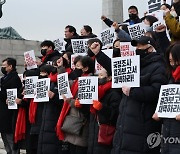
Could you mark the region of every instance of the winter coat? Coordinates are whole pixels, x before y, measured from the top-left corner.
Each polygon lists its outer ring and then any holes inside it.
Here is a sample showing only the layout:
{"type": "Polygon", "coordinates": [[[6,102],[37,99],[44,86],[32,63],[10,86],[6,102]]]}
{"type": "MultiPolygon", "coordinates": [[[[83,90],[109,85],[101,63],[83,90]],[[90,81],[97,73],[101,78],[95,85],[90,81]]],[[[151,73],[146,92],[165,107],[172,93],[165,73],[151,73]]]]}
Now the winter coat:
{"type": "Polygon", "coordinates": [[[15,125],[17,114],[17,110],[12,110],[8,109],[8,107],[6,103],[7,95],[7,94],[6,90],[8,89],[17,88],[17,92],[22,86],[22,84],[20,79],[16,71],[13,71],[11,72],[5,76],[4,75],[1,79],[1,83],[0,100],[0,132],[3,133],[13,133],[14,129],[15,129],[15,125]]]}
{"type": "Polygon", "coordinates": [[[44,106],[42,114],[42,121],[39,135],[38,146],[38,154],[56,154],[60,153],[60,143],[57,136],[56,137],[56,132],[55,130],[59,115],[63,104],[63,100],[59,100],[59,98],[57,90],[57,86],[55,83],[51,83],[51,92],[52,90],[55,94],[55,96],[48,102],[43,102],[44,106]]]}
{"type": "Polygon", "coordinates": [[[100,101],[101,102],[103,106],[101,110],[97,112],[97,115],[91,114],[90,119],[89,130],[88,149],[88,154],[109,154],[111,153],[112,145],[109,146],[100,144],[98,142],[98,134],[99,128],[97,120],[97,116],[100,124],[106,124],[114,126],[116,125],[116,123],[118,115],[118,109],[121,99],[121,94],[120,90],[111,89],[107,91],[105,95],[100,101]]]}
{"type": "MultiPolygon", "coordinates": [[[[177,141],[176,139],[180,140],[180,121],[175,120],[177,119],[167,118],[162,118],[163,125],[162,130],[162,135],[164,139],[161,145],[162,147],[161,146],[162,151],[161,154],[176,154],[180,153],[180,146],[179,142],[173,143],[171,143],[171,140],[168,139],[172,138],[176,141],[177,141]],[[166,143],[165,141],[166,139],[166,143]],[[169,140],[170,142],[168,142],[169,140]]],[[[170,84],[180,84],[180,82],[175,82],[174,79],[171,79],[169,83],[170,84]]]]}
{"type": "Polygon", "coordinates": [[[179,41],[180,39],[180,23],[175,19],[177,18],[175,18],[169,13],[168,13],[165,18],[165,20],[166,24],[170,31],[171,35],[172,42],[179,41]]]}
{"type": "Polygon", "coordinates": [[[140,71],[140,88],[131,88],[129,96],[123,95],[119,108],[119,114],[116,127],[116,130],[113,142],[113,147],[112,154],[160,154],[160,147],[152,148],[154,149],[149,148],[147,141],[147,137],[152,133],[159,132],[161,131],[161,123],[156,121],[152,119],[152,117],[155,111],[158,100],[160,88],[162,84],[167,84],[166,70],[164,62],[162,56],[156,53],[151,53],[141,60],[140,65],[141,66],[140,71]]]}

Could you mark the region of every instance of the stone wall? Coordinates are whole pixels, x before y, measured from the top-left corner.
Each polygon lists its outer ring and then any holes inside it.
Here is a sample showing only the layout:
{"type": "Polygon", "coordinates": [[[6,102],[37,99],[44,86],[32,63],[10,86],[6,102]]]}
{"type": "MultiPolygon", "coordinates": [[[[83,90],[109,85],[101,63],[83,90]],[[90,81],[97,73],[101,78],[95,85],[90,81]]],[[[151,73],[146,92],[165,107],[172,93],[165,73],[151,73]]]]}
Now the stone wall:
{"type": "MultiPolygon", "coordinates": [[[[12,57],[16,59],[17,61],[17,69],[18,73],[23,73],[24,71],[24,52],[31,50],[34,50],[36,56],[40,56],[40,43],[42,42],[37,41],[21,40],[12,40],[4,39],[0,39],[0,65],[2,64],[2,60],[8,57],[12,57]]],[[[1,73],[0,71],[0,75],[2,75],[1,73]]]]}

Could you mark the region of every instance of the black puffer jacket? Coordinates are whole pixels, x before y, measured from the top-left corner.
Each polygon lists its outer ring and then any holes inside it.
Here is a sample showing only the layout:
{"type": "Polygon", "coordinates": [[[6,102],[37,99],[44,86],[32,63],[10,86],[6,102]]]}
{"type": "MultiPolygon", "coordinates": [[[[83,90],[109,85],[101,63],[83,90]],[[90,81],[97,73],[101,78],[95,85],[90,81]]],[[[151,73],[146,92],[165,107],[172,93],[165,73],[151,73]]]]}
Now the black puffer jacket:
{"type": "Polygon", "coordinates": [[[167,84],[166,72],[165,65],[163,59],[159,54],[155,53],[151,53],[147,56],[141,60],[140,79],[140,88],[131,88],[129,97],[124,95],[120,104],[119,111],[119,116],[117,121],[116,130],[113,143],[113,147],[112,154],[160,154],[160,147],[155,147],[157,148],[150,149],[147,142],[147,138],[151,133],[160,132],[161,128],[161,123],[154,121],[152,117],[155,111],[158,100],[159,93],[161,85],[167,84]]]}
{"type": "MultiPolygon", "coordinates": [[[[102,103],[103,107],[103,108],[97,113],[99,121],[102,124],[109,124],[115,127],[118,115],[118,109],[121,99],[121,91],[119,90],[111,89],[109,90],[108,90],[103,98],[100,102],[102,103]]],[[[112,147],[112,145],[108,146],[98,144],[98,135],[99,127],[97,121],[96,115],[92,114],[91,113],[90,119],[89,130],[88,149],[88,154],[110,154],[112,147]]]]}
{"type": "Polygon", "coordinates": [[[51,83],[51,92],[52,90],[55,94],[54,98],[52,100],[51,98],[49,102],[42,103],[44,104],[44,106],[42,114],[42,122],[40,130],[39,138],[38,143],[38,154],[56,154],[60,153],[61,147],[60,148],[60,143],[57,136],[56,135],[56,130],[55,132],[57,122],[59,117],[60,112],[63,104],[63,100],[59,100],[58,98],[57,87],[54,83],[51,83]]]}
{"type": "Polygon", "coordinates": [[[15,129],[15,125],[17,114],[17,110],[12,110],[8,109],[8,107],[6,103],[7,95],[6,89],[18,88],[17,89],[18,92],[22,86],[21,81],[16,71],[12,71],[7,75],[1,78],[1,82],[0,99],[0,132],[3,133],[13,133],[14,129],[15,129]]]}
{"type": "MultiPolygon", "coordinates": [[[[176,141],[179,141],[180,139],[180,121],[178,121],[175,119],[162,118],[163,124],[162,134],[164,139],[162,143],[162,148],[161,146],[162,151],[161,154],[179,154],[180,152],[180,146],[179,142],[176,141]],[[172,138],[177,142],[173,143],[171,143],[172,141],[173,140],[169,138],[172,138]],[[165,141],[166,139],[166,142],[163,142],[165,141]]],[[[175,82],[174,79],[171,79],[169,83],[170,84],[180,84],[180,81],[175,82]]]]}

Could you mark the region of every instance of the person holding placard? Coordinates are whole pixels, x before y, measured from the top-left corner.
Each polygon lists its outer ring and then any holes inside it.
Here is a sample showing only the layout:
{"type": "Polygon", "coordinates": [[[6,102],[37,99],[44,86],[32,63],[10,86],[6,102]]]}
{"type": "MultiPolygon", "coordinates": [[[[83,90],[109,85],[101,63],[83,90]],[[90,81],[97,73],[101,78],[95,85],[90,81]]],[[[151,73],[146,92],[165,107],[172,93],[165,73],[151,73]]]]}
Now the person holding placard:
{"type": "MultiPolygon", "coordinates": [[[[59,139],[70,143],[70,154],[86,154],[87,152],[88,143],[89,123],[89,118],[90,112],[89,105],[81,105],[79,100],[77,99],[78,91],[78,80],[75,80],[71,86],[71,90],[73,97],[74,98],[68,99],[64,96],[64,104],[58,121],[57,126],[58,131],[57,134],[59,137],[59,139]],[[81,126],[80,127],[75,124],[76,123],[72,124],[73,120],[74,120],[76,119],[81,126]],[[72,125],[68,126],[70,122],[72,125]],[[58,130],[61,129],[63,130],[58,130]]],[[[83,74],[81,75],[82,77],[89,76],[94,73],[94,67],[93,62],[91,58],[87,56],[85,56],[80,59],[80,69],[82,70],[83,74]]]]}
{"type": "Polygon", "coordinates": [[[5,148],[7,152],[8,153],[19,154],[20,152],[20,150],[18,149],[14,150],[13,148],[14,136],[15,122],[17,117],[17,110],[12,110],[8,109],[8,105],[6,103],[7,95],[6,90],[8,89],[17,88],[17,92],[22,86],[22,84],[20,79],[16,70],[16,60],[13,58],[7,58],[2,61],[1,72],[3,73],[3,77],[1,79],[0,101],[0,130],[2,139],[4,143],[5,148]]]}
{"type": "MultiPolygon", "coordinates": [[[[105,154],[109,154],[111,153],[112,145],[112,140],[114,135],[116,122],[117,121],[118,113],[118,109],[120,102],[121,98],[121,94],[119,89],[113,89],[110,87],[109,86],[103,96],[102,94],[100,99],[99,97],[99,100],[93,100],[93,107],[95,110],[95,112],[91,113],[90,118],[89,130],[88,149],[88,154],[98,154],[102,153],[105,154]],[[111,133],[111,139],[109,144],[103,143],[98,142],[99,132],[102,131],[98,129],[100,129],[100,125],[104,125],[107,128],[113,128],[106,134],[111,133]],[[113,130],[114,128],[114,132],[113,130]]],[[[98,75],[98,82],[99,86],[103,89],[109,85],[107,84],[111,84],[111,75],[107,73],[108,72],[104,69],[101,69],[98,75]]],[[[102,93],[100,87],[98,93],[102,93]]],[[[109,136],[105,136],[105,140],[107,140],[109,136]]]]}
{"type": "MultiPolygon", "coordinates": [[[[168,49],[166,53],[166,60],[168,68],[168,72],[170,77],[169,80],[169,84],[174,84],[179,85],[180,83],[180,44],[178,43],[171,45],[168,49]]],[[[176,118],[160,118],[158,117],[158,113],[156,113],[153,115],[153,119],[160,121],[160,120],[163,122],[162,133],[163,138],[167,139],[169,138],[173,138],[173,139],[177,138],[180,139],[180,113],[179,115],[177,114],[176,118]]],[[[165,140],[163,140],[161,150],[163,151],[160,153],[165,154],[176,154],[180,153],[180,144],[178,143],[171,143],[167,141],[165,143],[165,140]]]]}
{"type": "MultiPolygon", "coordinates": [[[[120,105],[119,110],[119,114],[116,127],[117,128],[115,134],[113,142],[113,147],[112,154],[127,153],[135,154],[139,153],[143,153],[160,154],[160,146],[153,149],[149,148],[147,141],[146,141],[149,134],[153,132],[160,132],[161,128],[161,124],[151,119],[155,109],[158,101],[158,97],[161,85],[167,83],[165,64],[163,57],[157,53],[156,54],[155,45],[150,37],[143,36],[138,40],[134,40],[130,43],[134,46],[136,46],[136,55],[140,55],[140,87],[132,88],[124,86],[122,87],[123,95],[120,105]]],[[[93,53],[97,56],[100,51],[100,44],[95,42],[90,48],[93,53]]],[[[99,63],[103,66],[105,63],[99,63]]]]}

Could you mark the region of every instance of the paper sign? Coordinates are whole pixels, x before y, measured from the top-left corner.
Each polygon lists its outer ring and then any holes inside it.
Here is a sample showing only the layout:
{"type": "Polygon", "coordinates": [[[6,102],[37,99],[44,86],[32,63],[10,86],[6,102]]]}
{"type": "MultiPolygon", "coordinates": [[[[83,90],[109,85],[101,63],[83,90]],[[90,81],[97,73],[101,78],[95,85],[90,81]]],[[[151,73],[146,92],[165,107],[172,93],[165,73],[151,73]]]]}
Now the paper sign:
{"type": "Polygon", "coordinates": [[[128,29],[132,40],[137,39],[138,39],[146,33],[146,29],[144,24],[142,23],[138,23],[140,24],[136,24],[128,26],[128,29]]]}
{"type": "Polygon", "coordinates": [[[165,4],[169,4],[171,7],[172,3],[172,0],[166,0],[161,0],[161,5],[164,4],[164,1],[165,1],[165,4]]]}
{"type": "Polygon", "coordinates": [[[40,79],[37,81],[35,93],[34,102],[47,102],[49,101],[48,92],[50,89],[50,78],[43,78],[45,79],[40,79]]]}
{"type": "Polygon", "coordinates": [[[116,36],[115,29],[113,28],[108,28],[104,30],[100,33],[99,39],[102,41],[103,47],[102,46],[103,49],[108,47],[113,46],[113,42],[116,40],[116,36]]]}
{"type": "Polygon", "coordinates": [[[70,88],[68,78],[68,73],[67,72],[65,73],[60,74],[57,76],[58,80],[58,85],[59,99],[63,99],[62,95],[65,95],[66,98],[72,98],[72,94],[70,88]]]}
{"type": "Polygon", "coordinates": [[[112,61],[112,88],[121,88],[122,86],[135,87],[140,87],[140,59],[139,55],[135,56],[130,56],[124,57],[112,58],[111,63],[112,61]]]}
{"type": "Polygon", "coordinates": [[[93,100],[98,100],[98,77],[79,77],[78,80],[78,98],[80,102],[80,104],[92,104],[93,102],[93,100]]]}
{"type": "Polygon", "coordinates": [[[65,47],[66,41],[65,43],[64,38],[59,38],[53,41],[55,46],[55,50],[56,50],[60,53],[62,53],[62,51],[65,51],[65,47]]]}
{"type": "Polygon", "coordinates": [[[16,88],[14,89],[7,89],[7,97],[8,109],[17,109],[17,105],[15,101],[17,97],[17,89],[16,88]]]}
{"type": "Polygon", "coordinates": [[[26,77],[25,81],[24,94],[24,98],[34,98],[35,96],[36,85],[38,80],[38,76],[33,76],[29,77],[26,77]]]}
{"type": "Polygon", "coordinates": [[[164,17],[164,11],[162,10],[156,10],[158,11],[154,11],[153,13],[146,14],[149,15],[150,15],[155,17],[160,21],[164,20],[163,15],[164,17]]]}
{"type": "Polygon", "coordinates": [[[29,51],[28,51],[24,53],[25,62],[27,66],[27,70],[28,70],[32,69],[37,68],[36,60],[35,55],[33,50],[29,51]]]}
{"type": "Polygon", "coordinates": [[[179,113],[180,115],[180,85],[170,84],[172,85],[162,85],[160,91],[158,103],[156,109],[156,111],[155,111],[158,115],[158,117],[167,118],[175,118],[179,113]]]}
{"type": "Polygon", "coordinates": [[[148,8],[148,12],[151,13],[160,9],[161,5],[161,0],[148,0],[147,3],[148,8]]]}
{"type": "Polygon", "coordinates": [[[72,49],[73,47],[73,53],[87,53],[88,49],[88,47],[87,43],[88,39],[71,39],[72,49]]]}
{"type": "Polygon", "coordinates": [[[135,53],[136,49],[136,48],[131,45],[131,42],[120,42],[120,45],[121,57],[129,56],[133,56],[136,55],[136,51],[135,53]]]}

